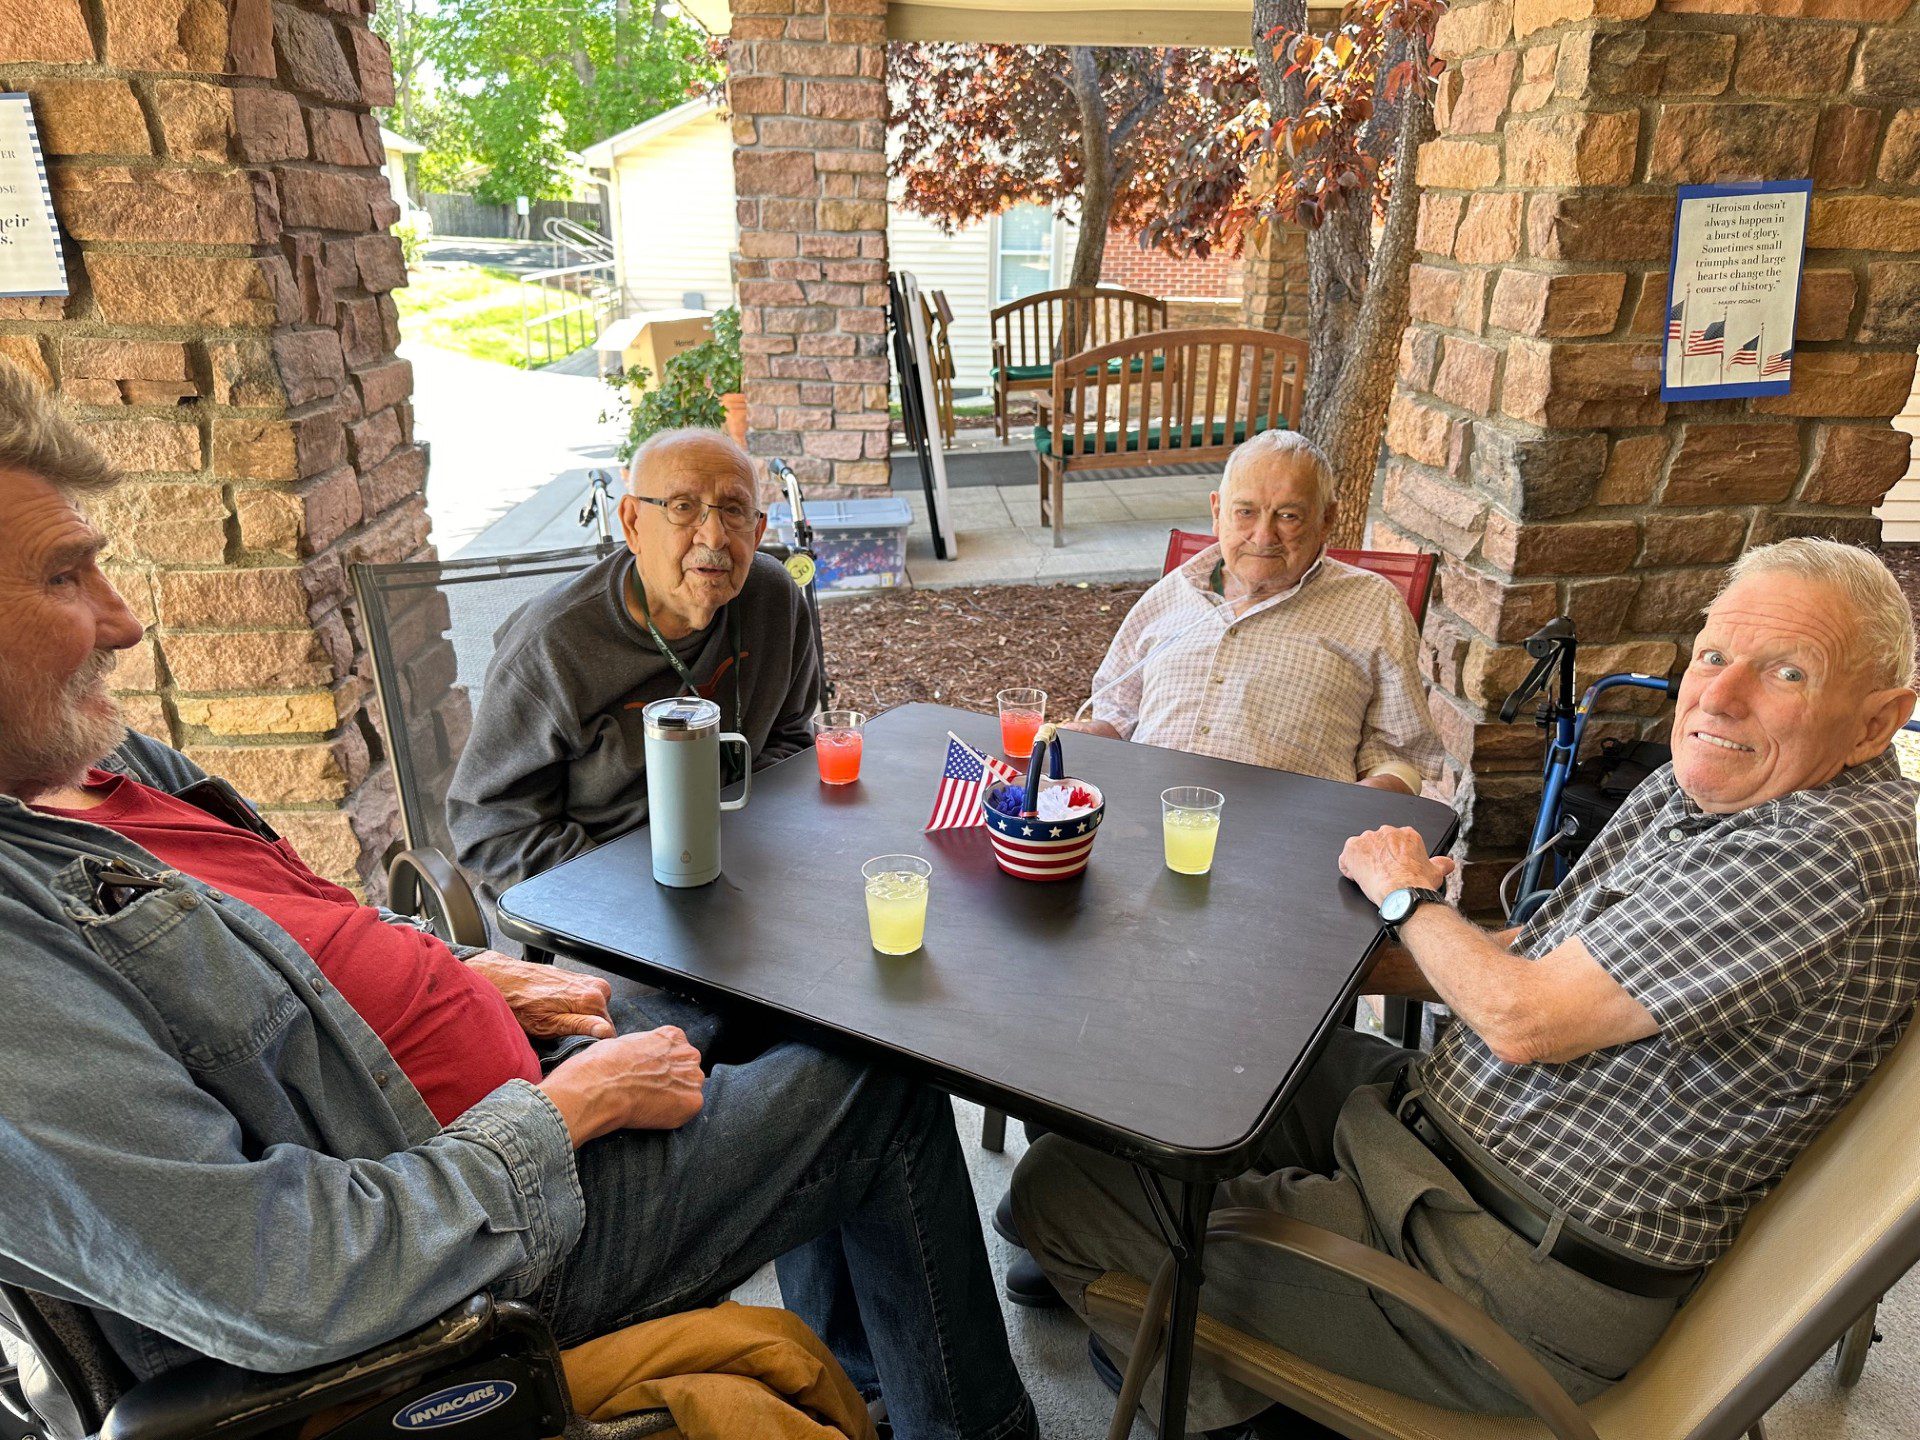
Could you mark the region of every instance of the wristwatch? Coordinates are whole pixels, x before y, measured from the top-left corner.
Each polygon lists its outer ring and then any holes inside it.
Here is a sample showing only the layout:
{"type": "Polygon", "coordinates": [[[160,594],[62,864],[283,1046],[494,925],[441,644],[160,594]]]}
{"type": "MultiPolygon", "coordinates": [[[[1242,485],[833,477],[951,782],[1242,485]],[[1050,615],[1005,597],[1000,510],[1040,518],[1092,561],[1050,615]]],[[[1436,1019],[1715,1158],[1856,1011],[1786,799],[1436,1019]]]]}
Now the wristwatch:
{"type": "Polygon", "coordinates": [[[1423,902],[1446,903],[1443,892],[1429,888],[1408,887],[1394,890],[1385,896],[1378,907],[1381,920],[1385,925],[1391,938],[1398,940],[1398,928],[1423,902]]]}

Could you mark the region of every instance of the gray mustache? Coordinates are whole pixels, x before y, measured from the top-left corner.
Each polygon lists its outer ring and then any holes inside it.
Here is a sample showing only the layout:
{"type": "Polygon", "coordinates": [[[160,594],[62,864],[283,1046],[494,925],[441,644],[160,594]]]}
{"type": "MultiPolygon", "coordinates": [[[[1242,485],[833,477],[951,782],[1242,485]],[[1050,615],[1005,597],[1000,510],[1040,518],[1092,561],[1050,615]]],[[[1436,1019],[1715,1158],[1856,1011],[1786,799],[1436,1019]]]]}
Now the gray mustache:
{"type": "Polygon", "coordinates": [[[690,553],[688,565],[694,568],[714,567],[731,569],[733,565],[732,557],[727,551],[701,545],[695,545],[690,553]]]}

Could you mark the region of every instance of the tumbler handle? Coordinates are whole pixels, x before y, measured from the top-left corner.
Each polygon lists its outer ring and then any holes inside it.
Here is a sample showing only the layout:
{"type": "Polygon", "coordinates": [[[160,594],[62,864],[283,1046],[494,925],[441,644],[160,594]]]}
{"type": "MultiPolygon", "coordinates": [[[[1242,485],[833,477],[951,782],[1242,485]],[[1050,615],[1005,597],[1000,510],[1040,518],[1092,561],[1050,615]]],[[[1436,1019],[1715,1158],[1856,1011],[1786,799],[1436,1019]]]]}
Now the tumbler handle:
{"type": "Polygon", "coordinates": [[[719,809],[723,812],[735,811],[745,808],[748,802],[751,782],[752,754],[750,743],[744,735],[737,732],[722,732],[718,738],[719,744],[737,743],[741,748],[743,756],[742,791],[738,799],[720,802],[719,809]]]}

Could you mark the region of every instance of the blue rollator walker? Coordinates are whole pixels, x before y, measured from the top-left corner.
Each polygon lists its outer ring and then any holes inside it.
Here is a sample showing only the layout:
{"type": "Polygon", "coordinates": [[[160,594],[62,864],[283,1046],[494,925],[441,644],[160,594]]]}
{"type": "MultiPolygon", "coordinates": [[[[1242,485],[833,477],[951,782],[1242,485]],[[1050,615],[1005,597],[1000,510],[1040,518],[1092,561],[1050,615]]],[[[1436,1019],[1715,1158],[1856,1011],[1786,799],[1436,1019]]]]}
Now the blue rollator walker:
{"type": "Polygon", "coordinates": [[[1592,836],[1580,836],[1578,822],[1564,814],[1563,800],[1595,702],[1607,691],[1625,686],[1655,690],[1670,697],[1677,692],[1677,681],[1631,671],[1602,676],[1575,702],[1575,672],[1578,643],[1572,619],[1559,616],[1523,643],[1535,663],[1528,675],[1506,699],[1499,714],[1503,723],[1512,723],[1524,703],[1539,694],[1536,725],[1551,732],[1544,760],[1542,797],[1523,861],[1502,881],[1501,898],[1510,925],[1524,924],[1571,869],[1566,848],[1573,840],[1589,841],[1592,836]],[[1518,876],[1517,894],[1509,898],[1508,883],[1518,876]],[[1553,869],[1542,881],[1550,856],[1553,869]]]}

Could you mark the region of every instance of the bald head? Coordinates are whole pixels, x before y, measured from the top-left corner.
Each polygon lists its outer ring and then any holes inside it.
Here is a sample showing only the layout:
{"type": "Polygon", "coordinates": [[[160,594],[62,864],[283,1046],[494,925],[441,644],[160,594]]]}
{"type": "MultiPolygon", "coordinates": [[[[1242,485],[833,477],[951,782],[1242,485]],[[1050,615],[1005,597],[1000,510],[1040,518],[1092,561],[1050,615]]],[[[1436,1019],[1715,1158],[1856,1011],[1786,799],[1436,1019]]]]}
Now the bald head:
{"type": "Polygon", "coordinates": [[[632,458],[627,479],[629,493],[657,495],[664,493],[659,485],[689,474],[730,474],[738,477],[751,488],[756,486],[754,462],[744,449],[723,431],[691,427],[658,431],[641,444],[632,458]]]}

